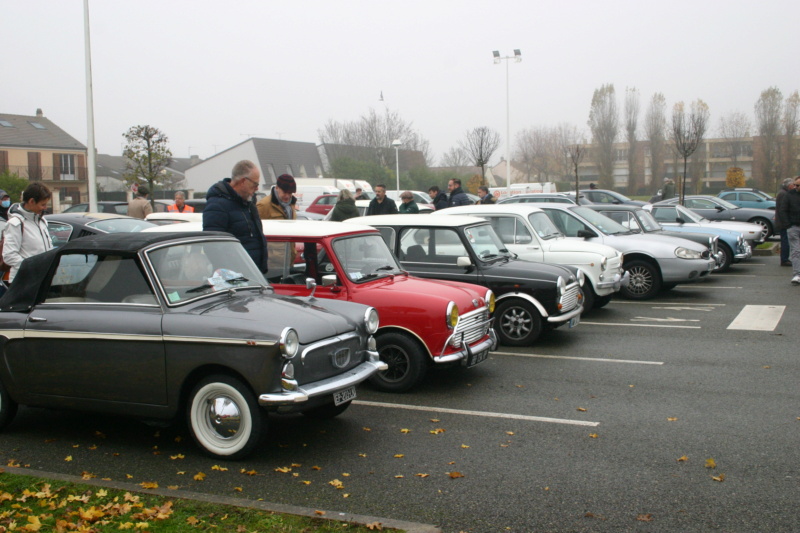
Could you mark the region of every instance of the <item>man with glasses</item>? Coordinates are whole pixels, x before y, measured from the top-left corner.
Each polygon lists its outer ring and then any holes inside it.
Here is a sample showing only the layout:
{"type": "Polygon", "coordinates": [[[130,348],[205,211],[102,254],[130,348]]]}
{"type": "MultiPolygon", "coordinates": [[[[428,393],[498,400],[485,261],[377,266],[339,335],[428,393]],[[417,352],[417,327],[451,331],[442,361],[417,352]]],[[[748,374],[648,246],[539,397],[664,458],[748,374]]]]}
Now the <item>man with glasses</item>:
{"type": "Polygon", "coordinates": [[[268,269],[268,253],[261,220],[254,199],[255,193],[259,190],[261,173],[252,161],[244,160],[235,164],[231,173],[231,178],[226,178],[213,185],[206,194],[207,203],[203,213],[203,230],[227,232],[238,239],[261,271],[266,273],[268,269]]]}

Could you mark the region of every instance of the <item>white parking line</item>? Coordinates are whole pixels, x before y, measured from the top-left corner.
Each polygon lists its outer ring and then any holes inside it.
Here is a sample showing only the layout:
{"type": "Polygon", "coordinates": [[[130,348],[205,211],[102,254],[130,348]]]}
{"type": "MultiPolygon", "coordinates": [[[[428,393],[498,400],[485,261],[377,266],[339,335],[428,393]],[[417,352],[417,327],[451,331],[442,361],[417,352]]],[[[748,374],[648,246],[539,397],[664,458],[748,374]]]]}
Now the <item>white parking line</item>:
{"type": "Polygon", "coordinates": [[[731,330],[774,331],[780,321],[785,310],[785,306],[751,305],[745,305],[739,314],[727,328],[731,330]]]}
{"type": "Polygon", "coordinates": [[[712,289],[723,289],[730,290],[741,289],[744,287],[738,286],[715,286],[692,284],[687,284],[685,285],[679,285],[676,287],[683,289],[693,288],[712,289]]]}
{"type": "MultiPolygon", "coordinates": [[[[609,304],[616,304],[639,305],[686,305],[686,302],[674,302],[676,303],[669,302],[637,301],[612,300],[609,304]]],[[[725,304],[703,303],[697,305],[705,307],[722,307],[727,305],[725,304]]]]}
{"type": "Polygon", "coordinates": [[[492,418],[510,419],[528,421],[553,423],[582,426],[589,426],[594,427],[599,426],[599,422],[584,421],[553,418],[490,412],[466,410],[454,409],[439,407],[431,407],[411,405],[357,400],[353,400],[353,404],[377,407],[383,407],[419,411],[477,416],[492,418]]]}
{"type": "Polygon", "coordinates": [[[590,322],[581,320],[580,325],[618,326],[639,327],[667,328],[688,329],[701,329],[701,326],[689,326],[673,325],[651,324],[643,324],[621,323],[597,322],[590,322]]]}
{"type": "Polygon", "coordinates": [[[574,360],[598,362],[607,362],[614,363],[635,364],[663,365],[663,362],[644,361],[636,360],[621,360],[617,359],[595,358],[586,357],[566,356],[545,355],[539,354],[524,354],[509,352],[491,352],[491,355],[502,355],[520,357],[541,358],[574,360]]]}

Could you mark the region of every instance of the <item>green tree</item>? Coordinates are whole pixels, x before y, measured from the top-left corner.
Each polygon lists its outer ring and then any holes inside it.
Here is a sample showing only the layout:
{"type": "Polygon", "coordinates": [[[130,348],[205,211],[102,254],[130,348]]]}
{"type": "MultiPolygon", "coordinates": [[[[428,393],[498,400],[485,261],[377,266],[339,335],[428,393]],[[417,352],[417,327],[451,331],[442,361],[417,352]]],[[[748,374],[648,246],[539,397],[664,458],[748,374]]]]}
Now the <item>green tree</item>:
{"type": "Polygon", "coordinates": [[[15,173],[13,173],[7,170],[0,174],[0,189],[4,190],[10,197],[12,203],[19,202],[21,199],[21,195],[23,191],[29,183],[28,179],[21,178],[15,173]]]}
{"type": "Polygon", "coordinates": [[[332,161],[331,166],[331,172],[334,178],[351,180],[356,179],[368,181],[373,186],[380,183],[394,183],[393,178],[395,174],[375,161],[364,161],[355,159],[348,157],[340,157],[332,161]]]}
{"type": "Polygon", "coordinates": [[[127,184],[146,182],[151,192],[158,186],[171,179],[171,173],[165,171],[172,157],[172,153],[168,146],[168,137],[157,128],[147,125],[132,126],[127,132],[123,134],[127,142],[122,154],[126,157],[126,172],[123,176],[127,184]]]}

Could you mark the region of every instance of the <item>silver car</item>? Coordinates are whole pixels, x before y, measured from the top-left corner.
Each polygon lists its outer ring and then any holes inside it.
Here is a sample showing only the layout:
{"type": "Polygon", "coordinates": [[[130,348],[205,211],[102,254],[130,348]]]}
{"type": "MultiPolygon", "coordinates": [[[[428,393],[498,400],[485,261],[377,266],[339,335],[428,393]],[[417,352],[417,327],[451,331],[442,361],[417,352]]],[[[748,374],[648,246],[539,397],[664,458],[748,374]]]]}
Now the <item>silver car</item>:
{"type": "Polygon", "coordinates": [[[707,247],[685,239],[667,236],[636,234],[613,220],[587,207],[575,205],[571,206],[560,204],[538,204],[560,231],[569,237],[578,238],[611,246],[623,253],[625,270],[631,274],[628,285],[620,290],[620,294],[630,299],[648,299],[653,297],[662,289],[669,289],[680,283],[696,282],[708,275],[715,268],[715,261],[707,247]]]}

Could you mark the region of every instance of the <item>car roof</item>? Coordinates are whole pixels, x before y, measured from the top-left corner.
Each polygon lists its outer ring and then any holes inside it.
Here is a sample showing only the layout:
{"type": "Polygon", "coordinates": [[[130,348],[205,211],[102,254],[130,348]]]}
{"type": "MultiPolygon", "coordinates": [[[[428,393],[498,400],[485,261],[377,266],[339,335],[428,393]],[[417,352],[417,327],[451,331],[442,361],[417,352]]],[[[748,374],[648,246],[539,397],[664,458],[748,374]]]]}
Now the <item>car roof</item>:
{"type": "Polygon", "coordinates": [[[192,213],[166,212],[157,212],[146,215],[145,220],[149,221],[154,220],[182,220],[189,222],[202,221],[202,213],[190,212],[192,213]]]}
{"type": "MultiPolygon", "coordinates": [[[[375,232],[375,228],[364,224],[350,224],[343,226],[341,222],[314,220],[275,220],[269,219],[262,221],[264,235],[268,237],[289,236],[303,238],[319,238],[342,234],[351,234],[357,232],[375,232]]],[[[147,229],[142,231],[149,233],[173,233],[202,232],[202,222],[197,221],[178,224],[165,225],[147,229]]]]}
{"type": "Polygon", "coordinates": [[[444,216],[442,215],[453,216],[448,213],[462,213],[462,216],[469,216],[467,212],[479,214],[486,213],[507,213],[523,215],[524,216],[534,212],[542,212],[541,204],[531,203],[510,203],[506,204],[480,204],[465,206],[450,207],[446,209],[437,211],[426,216],[444,216]]]}
{"type": "Polygon", "coordinates": [[[471,225],[479,223],[489,223],[482,219],[477,217],[462,215],[458,215],[433,217],[428,214],[398,214],[396,215],[376,215],[353,218],[343,221],[345,223],[350,223],[375,225],[408,226],[448,227],[457,226],[471,225]]]}
{"type": "Polygon", "coordinates": [[[602,210],[615,211],[634,211],[642,209],[642,206],[627,204],[592,204],[583,206],[598,211],[602,210]]]}
{"type": "Polygon", "coordinates": [[[96,220],[121,219],[135,218],[126,215],[111,213],[101,213],[79,212],[71,212],[69,213],[49,214],[44,216],[45,221],[51,220],[54,221],[69,222],[86,224],[96,220]]]}

